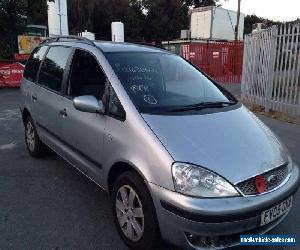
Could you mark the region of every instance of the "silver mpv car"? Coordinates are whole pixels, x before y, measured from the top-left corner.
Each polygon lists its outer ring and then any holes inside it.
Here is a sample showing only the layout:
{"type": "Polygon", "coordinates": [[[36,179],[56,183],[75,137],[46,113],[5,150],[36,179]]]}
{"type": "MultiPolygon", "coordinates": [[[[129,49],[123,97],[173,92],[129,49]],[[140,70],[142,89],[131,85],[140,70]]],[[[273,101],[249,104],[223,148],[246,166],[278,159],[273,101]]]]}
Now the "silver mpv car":
{"type": "Polygon", "coordinates": [[[293,197],[299,185],[299,171],[286,149],[272,132],[253,114],[229,93],[181,57],[157,48],[125,43],[97,42],[75,37],[58,37],[47,40],[34,50],[26,65],[21,88],[24,100],[21,108],[27,146],[30,156],[41,157],[50,148],[111,195],[115,223],[122,239],[132,249],[155,249],[161,238],[183,248],[199,249],[208,248],[221,248],[239,244],[239,234],[260,234],[268,231],[282,221],[291,208],[293,197]]]}

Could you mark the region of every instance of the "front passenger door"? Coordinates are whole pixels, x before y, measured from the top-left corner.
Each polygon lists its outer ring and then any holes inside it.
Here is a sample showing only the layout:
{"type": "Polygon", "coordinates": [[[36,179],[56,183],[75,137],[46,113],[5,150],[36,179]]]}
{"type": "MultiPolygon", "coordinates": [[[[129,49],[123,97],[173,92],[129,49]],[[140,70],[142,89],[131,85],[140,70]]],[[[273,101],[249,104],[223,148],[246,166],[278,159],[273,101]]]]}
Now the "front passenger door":
{"type": "Polygon", "coordinates": [[[100,176],[96,173],[102,168],[101,166],[103,159],[103,138],[105,130],[105,118],[103,115],[99,114],[83,112],[76,110],[73,104],[73,98],[84,95],[94,95],[98,100],[102,100],[105,91],[106,81],[106,77],[94,55],[84,50],[77,49],[74,54],[70,68],[66,93],[63,101],[63,105],[66,115],[62,120],[62,125],[65,143],[71,150],[72,154],[66,156],[84,171],[88,171],[88,176],[100,176]]]}

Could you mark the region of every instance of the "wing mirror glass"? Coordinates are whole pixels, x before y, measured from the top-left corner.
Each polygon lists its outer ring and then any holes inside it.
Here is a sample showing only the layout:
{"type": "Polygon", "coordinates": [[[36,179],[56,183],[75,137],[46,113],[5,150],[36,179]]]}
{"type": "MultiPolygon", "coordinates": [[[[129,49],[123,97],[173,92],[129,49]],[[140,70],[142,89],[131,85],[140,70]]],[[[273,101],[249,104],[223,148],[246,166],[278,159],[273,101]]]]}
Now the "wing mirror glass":
{"type": "Polygon", "coordinates": [[[90,95],[86,95],[84,96],[79,96],[74,98],[73,100],[73,104],[76,109],[83,112],[93,113],[97,113],[104,114],[104,107],[103,102],[96,99],[96,97],[90,95]]]}

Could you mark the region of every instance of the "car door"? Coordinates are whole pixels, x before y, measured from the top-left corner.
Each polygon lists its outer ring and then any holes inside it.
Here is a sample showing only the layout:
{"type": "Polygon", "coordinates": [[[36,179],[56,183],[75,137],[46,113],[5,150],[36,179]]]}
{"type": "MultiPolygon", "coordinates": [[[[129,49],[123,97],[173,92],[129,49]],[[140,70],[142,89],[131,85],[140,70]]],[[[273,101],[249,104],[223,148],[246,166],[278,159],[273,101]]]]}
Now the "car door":
{"type": "Polygon", "coordinates": [[[60,141],[63,136],[62,132],[61,121],[62,117],[64,116],[62,102],[63,98],[61,94],[62,85],[65,78],[65,70],[67,63],[73,49],[69,47],[59,46],[51,46],[48,51],[42,62],[39,73],[37,81],[38,85],[37,85],[34,98],[36,118],[36,122],[37,126],[42,132],[40,134],[53,142],[55,137],[55,141],[60,141]]]}
{"type": "Polygon", "coordinates": [[[89,113],[76,110],[73,104],[73,98],[85,95],[93,95],[99,100],[103,99],[107,79],[95,56],[91,53],[85,50],[80,49],[76,49],[74,53],[70,67],[65,96],[61,102],[66,114],[62,120],[62,130],[66,144],[70,149],[70,153],[67,157],[71,162],[75,162],[77,166],[80,165],[82,169],[88,167],[82,171],[93,171],[88,173],[89,177],[92,174],[96,175],[102,167],[103,138],[105,130],[105,118],[102,114],[89,113]]]}
{"type": "Polygon", "coordinates": [[[36,83],[38,75],[38,72],[42,61],[48,49],[48,46],[42,46],[34,49],[25,67],[23,78],[22,82],[21,89],[23,93],[24,101],[26,107],[29,111],[34,121],[38,120],[37,119],[37,105],[38,107],[37,98],[37,92],[39,88],[39,87],[36,83]]]}

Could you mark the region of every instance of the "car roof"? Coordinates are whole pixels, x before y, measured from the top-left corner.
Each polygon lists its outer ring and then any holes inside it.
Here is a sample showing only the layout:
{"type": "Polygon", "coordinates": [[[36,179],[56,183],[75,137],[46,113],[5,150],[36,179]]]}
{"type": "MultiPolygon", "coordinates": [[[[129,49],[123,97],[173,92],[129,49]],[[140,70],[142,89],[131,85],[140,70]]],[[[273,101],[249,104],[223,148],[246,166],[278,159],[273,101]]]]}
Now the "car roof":
{"type": "Polygon", "coordinates": [[[170,53],[169,51],[155,47],[148,46],[141,44],[137,44],[122,42],[123,43],[118,42],[102,41],[95,41],[94,44],[104,52],[106,53],[111,52],[153,52],[166,53],[170,53]]]}
{"type": "Polygon", "coordinates": [[[151,53],[157,52],[161,53],[172,54],[171,52],[162,48],[157,47],[148,45],[143,43],[139,44],[123,42],[101,41],[93,41],[83,37],[73,36],[57,36],[53,37],[50,37],[44,40],[41,44],[41,46],[50,44],[50,43],[54,45],[64,45],[67,43],[68,45],[75,46],[82,43],[91,45],[99,48],[102,52],[106,53],[113,52],[153,52],[151,53]]]}

